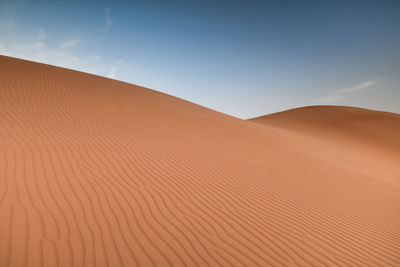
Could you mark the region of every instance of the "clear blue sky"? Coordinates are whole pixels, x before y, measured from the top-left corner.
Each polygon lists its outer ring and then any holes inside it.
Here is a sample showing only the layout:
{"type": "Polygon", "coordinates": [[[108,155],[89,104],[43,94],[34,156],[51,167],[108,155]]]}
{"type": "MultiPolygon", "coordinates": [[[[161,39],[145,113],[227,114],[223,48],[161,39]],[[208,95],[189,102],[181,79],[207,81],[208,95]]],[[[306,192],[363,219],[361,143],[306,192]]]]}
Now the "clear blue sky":
{"type": "Polygon", "coordinates": [[[158,90],[240,118],[248,118],[305,105],[325,104],[357,106],[400,113],[400,1],[375,0],[287,1],[215,0],[159,1],[42,1],[0,0],[0,54],[32,60],[79,70],[125,81],[158,90]]]}

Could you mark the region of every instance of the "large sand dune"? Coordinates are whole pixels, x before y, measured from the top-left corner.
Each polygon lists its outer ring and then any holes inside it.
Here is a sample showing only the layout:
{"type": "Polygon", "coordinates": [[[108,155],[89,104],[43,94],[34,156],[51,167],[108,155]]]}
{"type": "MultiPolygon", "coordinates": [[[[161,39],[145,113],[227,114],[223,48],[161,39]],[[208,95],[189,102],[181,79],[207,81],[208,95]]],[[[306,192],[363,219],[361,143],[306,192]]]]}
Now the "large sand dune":
{"type": "Polygon", "coordinates": [[[0,266],[285,266],[289,265],[320,266],[327,265],[400,266],[400,115],[345,107],[316,107],[294,110],[246,121],[225,115],[177,98],[137,86],[96,76],[46,65],[0,56],[0,266]]]}

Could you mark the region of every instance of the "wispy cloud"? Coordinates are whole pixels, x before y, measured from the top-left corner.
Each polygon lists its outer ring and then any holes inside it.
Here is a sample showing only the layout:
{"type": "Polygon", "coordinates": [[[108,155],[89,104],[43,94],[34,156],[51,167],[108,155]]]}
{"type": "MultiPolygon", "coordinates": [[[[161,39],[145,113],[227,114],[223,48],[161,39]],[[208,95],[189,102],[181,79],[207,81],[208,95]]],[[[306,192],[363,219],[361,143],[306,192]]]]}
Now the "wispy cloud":
{"type": "Polygon", "coordinates": [[[106,7],[105,12],[105,16],[106,24],[105,26],[107,30],[111,27],[113,22],[112,18],[110,14],[111,13],[111,9],[110,7],[106,7]]]}
{"type": "Polygon", "coordinates": [[[110,68],[106,77],[113,79],[115,79],[117,74],[118,66],[122,64],[123,62],[123,60],[117,60],[110,68]]]}
{"type": "Polygon", "coordinates": [[[74,30],[74,35],[70,35],[70,32],[66,32],[65,36],[71,36],[67,39],[57,39],[50,28],[38,28],[37,25],[33,25],[20,23],[15,15],[19,8],[25,8],[13,3],[20,0],[0,0],[0,55],[4,55],[48,64],[76,70],[133,83],[138,83],[144,86],[151,86],[150,77],[154,75],[142,67],[130,62],[126,62],[115,57],[115,53],[108,53],[107,57],[96,51],[87,47],[88,43],[96,47],[98,43],[103,41],[105,32],[113,23],[110,15],[111,9],[106,7],[105,12],[106,25],[99,25],[98,36],[88,36],[79,32],[74,30]]]}
{"type": "Polygon", "coordinates": [[[71,48],[75,47],[79,44],[80,40],[78,39],[69,39],[71,40],[67,40],[61,43],[59,47],[61,49],[71,48]]]}
{"type": "Polygon", "coordinates": [[[323,103],[333,103],[341,99],[346,96],[346,95],[357,91],[361,91],[366,89],[377,84],[378,82],[376,79],[374,80],[369,80],[355,85],[350,87],[341,88],[334,91],[330,94],[326,96],[319,99],[318,98],[318,102],[323,103]]]}
{"type": "Polygon", "coordinates": [[[52,34],[45,29],[37,28],[34,26],[20,24],[13,18],[6,19],[0,18],[1,25],[0,30],[0,54],[13,57],[54,65],[77,70],[108,77],[115,78],[120,78],[117,74],[117,65],[122,64],[117,61],[111,61],[103,59],[101,55],[87,51],[80,45],[86,41],[80,36],[62,41],[52,40],[52,34]],[[30,34],[23,34],[28,31],[30,34]]]}
{"type": "Polygon", "coordinates": [[[111,67],[107,75],[108,78],[115,79],[115,76],[117,71],[117,67],[115,66],[111,66],[111,67]]]}

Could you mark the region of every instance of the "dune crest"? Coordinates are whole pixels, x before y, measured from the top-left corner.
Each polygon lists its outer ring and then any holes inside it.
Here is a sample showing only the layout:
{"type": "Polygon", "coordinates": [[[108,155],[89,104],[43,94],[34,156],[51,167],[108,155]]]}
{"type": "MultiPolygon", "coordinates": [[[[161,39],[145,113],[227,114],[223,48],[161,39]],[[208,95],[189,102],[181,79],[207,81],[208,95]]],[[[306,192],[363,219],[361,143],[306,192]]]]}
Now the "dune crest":
{"type": "MultiPolygon", "coordinates": [[[[342,108],[330,113],[334,121],[344,117],[348,122],[327,123],[333,127],[325,128],[324,108],[314,110],[315,120],[311,123],[303,111],[244,121],[153,90],[97,76],[38,63],[0,56],[0,266],[285,266],[292,265],[315,266],[331,265],[400,266],[400,168],[397,138],[400,134],[398,114],[378,113],[358,122],[342,108]]],[[[362,117],[370,111],[351,109],[351,114],[362,117]]]]}

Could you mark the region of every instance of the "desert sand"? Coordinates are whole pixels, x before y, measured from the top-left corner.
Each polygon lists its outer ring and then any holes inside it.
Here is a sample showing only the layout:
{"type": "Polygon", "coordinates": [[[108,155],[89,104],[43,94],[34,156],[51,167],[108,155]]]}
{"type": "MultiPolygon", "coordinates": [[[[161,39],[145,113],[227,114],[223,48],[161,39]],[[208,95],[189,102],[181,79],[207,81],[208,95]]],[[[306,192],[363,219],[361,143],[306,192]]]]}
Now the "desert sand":
{"type": "Polygon", "coordinates": [[[241,120],[153,90],[106,78],[38,63],[0,56],[0,266],[294,266],[400,266],[400,115],[356,108],[316,106],[296,109],[249,120],[241,120]]]}

